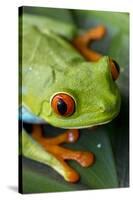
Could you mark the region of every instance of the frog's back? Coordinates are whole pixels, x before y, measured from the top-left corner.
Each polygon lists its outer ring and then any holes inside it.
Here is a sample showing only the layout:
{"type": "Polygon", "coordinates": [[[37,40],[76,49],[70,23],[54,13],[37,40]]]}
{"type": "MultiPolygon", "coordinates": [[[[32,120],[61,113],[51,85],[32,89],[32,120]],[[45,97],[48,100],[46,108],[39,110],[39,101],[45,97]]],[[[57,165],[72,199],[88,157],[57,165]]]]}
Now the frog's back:
{"type": "Polygon", "coordinates": [[[82,57],[69,43],[62,38],[51,31],[46,29],[43,29],[43,33],[38,27],[34,26],[29,26],[28,24],[23,28],[23,32],[22,39],[23,37],[22,43],[23,41],[22,50],[22,63],[24,68],[28,66],[33,66],[37,65],[37,67],[42,66],[46,68],[47,67],[54,67],[62,71],[65,67],[69,67],[68,63],[73,61],[74,60],[84,59],[82,57]]]}
{"type": "Polygon", "coordinates": [[[22,64],[22,100],[24,105],[29,105],[33,108],[34,106],[34,113],[37,114],[40,109],[40,105],[42,101],[45,90],[48,85],[48,87],[52,84],[55,75],[55,71],[63,72],[65,70],[69,70],[73,62],[77,62],[84,60],[82,56],[64,39],[57,35],[51,31],[44,28],[42,32],[39,28],[35,26],[27,24],[24,24],[22,34],[22,58],[20,59],[22,64]],[[32,102],[34,98],[34,103],[32,102]]]}

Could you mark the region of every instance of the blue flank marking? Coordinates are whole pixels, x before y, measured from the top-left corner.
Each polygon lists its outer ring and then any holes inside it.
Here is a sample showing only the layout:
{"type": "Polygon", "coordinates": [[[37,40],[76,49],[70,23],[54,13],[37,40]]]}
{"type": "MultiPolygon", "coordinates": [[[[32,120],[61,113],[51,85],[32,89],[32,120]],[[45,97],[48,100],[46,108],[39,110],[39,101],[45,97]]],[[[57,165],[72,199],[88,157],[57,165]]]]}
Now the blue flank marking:
{"type": "Polygon", "coordinates": [[[24,107],[23,106],[19,108],[19,119],[25,122],[30,123],[41,124],[39,123],[44,123],[46,122],[42,119],[33,114],[24,107]]]}

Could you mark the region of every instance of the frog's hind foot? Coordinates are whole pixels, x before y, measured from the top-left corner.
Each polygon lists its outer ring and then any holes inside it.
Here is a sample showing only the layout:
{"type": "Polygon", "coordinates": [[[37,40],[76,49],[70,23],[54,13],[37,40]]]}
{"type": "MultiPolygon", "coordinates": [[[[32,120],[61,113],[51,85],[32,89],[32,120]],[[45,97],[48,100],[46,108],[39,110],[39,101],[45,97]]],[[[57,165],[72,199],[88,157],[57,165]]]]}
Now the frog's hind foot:
{"type": "Polygon", "coordinates": [[[66,148],[59,146],[59,144],[66,143],[71,143],[75,142],[78,138],[79,137],[79,133],[77,129],[68,130],[61,134],[53,138],[44,138],[42,134],[41,126],[39,125],[34,125],[33,128],[32,137],[38,142],[49,152],[55,156],[61,163],[62,164],[66,174],[64,178],[68,181],[71,182],[76,182],[79,178],[79,174],[66,163],[65,160],[74,160],[78,162],[81,166],[86,167],[91,166],[94,161],[94,156],[91,152],[79,151],[74,150],[70,150],[66,148]]]}
{"type": "Polygon", "coordinates": [[[72,42],[72,43],[77,50],[88,60],[91,61],[96,61],[100,59],[102,55],[101,54],[94,51],[90,48],[89,47],[90,43],[95,40],[100,40],[104,36],[106,32],[106,28],[102,25],[95,27],[86,32],[82,35],[76,37],[72,42]]]}

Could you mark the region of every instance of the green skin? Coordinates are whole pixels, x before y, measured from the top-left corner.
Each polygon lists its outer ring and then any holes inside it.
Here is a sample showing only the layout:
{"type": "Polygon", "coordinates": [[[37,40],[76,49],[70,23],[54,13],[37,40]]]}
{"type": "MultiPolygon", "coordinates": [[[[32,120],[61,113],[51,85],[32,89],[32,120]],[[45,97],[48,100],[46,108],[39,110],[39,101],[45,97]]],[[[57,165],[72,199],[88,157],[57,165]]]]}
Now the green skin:
{"type": "MultiPolygon", "coordinates": [[[[72,25],[64,26],[63,23],[50,20],[46,18],[38,18],[34,16],[32,18],[28,15],[24,15],[23,20],[23,32],[22,39],[23,37],[22,54],[22,88],[23,86],[22,95],[22,105],[35,115],[46,121],[53,126],[64,128],[83,128],[90,127],[109,122],[118,115],[120,108],[120,94],[116,84],[111,75],[109,64],[109,59],[107,56],[103,56],[98,62],[88,62],[74,49],[70,43],[61,37],[62,36],[70,40],[74,37],[76,28],[72,25]],[[60,116],[55,113],[51,106],[51,98],[58,93],[66,93],[73,97],[75,101],[75,111],[71,116],[67,117],[60,116]],[[58,28],[54,32],[53,28],[56,23],[58,28]],[[66,32],[63,32],[63,26],[66,28],[66,32]]],[[[24,130],[22,137],[23,153],[24,155],[30,158],[46,164],[52,167],[60,173],[67,180],[65,176],[61,165],[57,159],[43,149],[29,136],[24,130]],[[29,145],[32,149],[32,151],[29,150],[29,145]],[[37,153],[33,153],[35,148],[37,153]]]]}

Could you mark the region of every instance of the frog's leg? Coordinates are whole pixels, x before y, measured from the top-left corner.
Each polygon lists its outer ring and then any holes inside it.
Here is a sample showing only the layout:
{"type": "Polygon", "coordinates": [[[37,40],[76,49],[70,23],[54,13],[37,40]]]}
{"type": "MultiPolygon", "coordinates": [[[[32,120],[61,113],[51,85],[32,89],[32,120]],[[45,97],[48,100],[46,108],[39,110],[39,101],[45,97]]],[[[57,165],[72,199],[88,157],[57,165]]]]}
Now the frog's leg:
{"type": "Polygon", "coordinates": [[[89,47],[89,46],[92,41],[101,39],[105,34],[106,32],[106,30],[104,26],[100,25],[100,26],[95,27],[86,32],[82,35],[76,37],[72,42],[72,43],[77,50],[88,60],[91,61],[95,61],[100,60],[98,59],[102,56],[101,54],[94,51],[90,48],[89,47]]]}
{"type": "Polygon", "coordinates": [[[64,143],[70,143],[74,142],[78,139],[79,135],[79,134],[78,130],[75,129],[66,131],[62,134],[53,138],[44,138],[42,134],[42,130],[40,125],[33,125],[32,136],[35,140],[43,146],[45,150],[46,150],[50,153],[56,157],[56,158],[60,163],[63,167],[65,175],[64,177],[67,181],[72,182],[74,182],[78,180],[79,178],[79,174],[66,163],[65,160],[69,160],[68,159],[77,161],[81,166],[86,167],[90,166],[94,161],[94,155],[90,152],[78,151],[70,150],[66,148],[59,146],[59,144],[64,143]]]}

